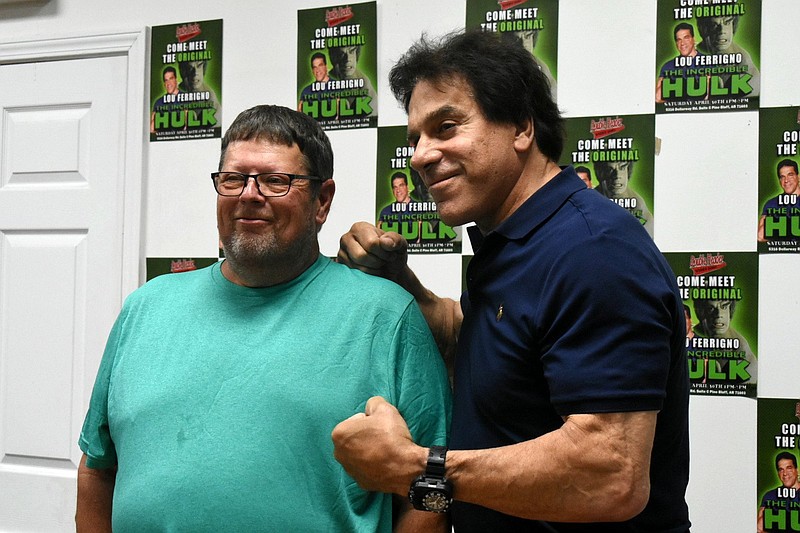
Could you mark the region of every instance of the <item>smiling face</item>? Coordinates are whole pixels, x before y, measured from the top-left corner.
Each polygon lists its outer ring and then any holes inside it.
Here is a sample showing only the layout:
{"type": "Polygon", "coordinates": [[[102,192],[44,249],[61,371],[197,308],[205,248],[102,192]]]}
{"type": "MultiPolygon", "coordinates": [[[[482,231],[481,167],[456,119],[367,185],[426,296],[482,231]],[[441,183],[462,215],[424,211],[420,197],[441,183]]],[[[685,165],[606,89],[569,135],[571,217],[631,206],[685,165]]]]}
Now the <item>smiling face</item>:
{"type": "Polygon", "coordinates": [[[316,57],[312,62],[312,71],[316,81],[318,82],[327,81],[328,79],[328,70],[326,62],[324,58],[316,57]]]}
{"type": "MultiPolygon", "coordinates": [[[[266,198],[260,193],[254,180],[250,179],[240,197],[217,197],[217,216],[219,235],[226,257],[222,271],[230,281],[245,285],[237,274],[242,269],[266,269],[276,272],[278,282],[292,279],[304,271],[319,255],[317,232],[326,219],[333,193],[333,181],[329,180],[323,183],[319,194],[315,199],[311,192],[311,182],[301,179],[293,181],[287,196],[266,198]]],[[[232,142],[227,148],[222,170],[252,174],[272,172],[308,174],[298,145],[288,146],[267,141],[253,140],[232,142]]]]}
{"type": "Polygon", "coordinates": [[[694,37],[688,29],[681,29],[676,32],[675,37],[675,41],[677,49],[681,56],[693,56],[697,54],[695,47],[695,41],[694,37]]]}
{"type": "Polygon", "coordinates": [[[780,459],[777,463],[777,472],[783,486],[787,488],[795,487],[798,483],[798,474],[797,467],[791,459],[780,459]]]}
{"type": "Polygon", "coordinates": [[[404,177],[397,177],[392,180],[392,189],[394,197],[396,202],[403,203],[410,202],[409,190],[407,182],[404,177]]]}
{"type": "Polygon", "coordinates": [[[782,188],[785,194],[796,194],[800,193],[798,186],[798,175],[792,165],[787,165],[780,168],[778,171],[779,180],[782,188]]]}
{"type": "Polygon", "coordinates": [[[517,146],[519,129],[512,124],[495,123],[488,121],[472,96],[471,87],[462,77],[447,81],[419,81],[413,90],[408,107],[408,139],[415,150],[410,162],[412,166],[421,176],[436,203],[441,219],[451,227],[473,221],[484,231],[489,231],[503,220],[521,203],[519,195],[513,193],[519,181],[523,166],[517,146]]]}
{"type": "Polygon", "coordinates": [[[177,81],[176,77],[175,72],[171,71],[166,71],[163,76],[163,80],[166,93],[171,95],[177,93],[177,81]]]}

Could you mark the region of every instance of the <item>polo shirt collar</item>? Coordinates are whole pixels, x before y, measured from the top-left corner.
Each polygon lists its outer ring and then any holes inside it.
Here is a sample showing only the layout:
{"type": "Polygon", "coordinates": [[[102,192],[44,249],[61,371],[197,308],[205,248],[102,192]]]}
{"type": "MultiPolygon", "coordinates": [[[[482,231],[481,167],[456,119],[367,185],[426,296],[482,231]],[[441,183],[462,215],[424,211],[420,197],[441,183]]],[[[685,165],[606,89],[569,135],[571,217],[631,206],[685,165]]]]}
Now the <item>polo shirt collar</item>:
{"type": "Polygon", "coordinates": [[[529,198],[514,212],[487,235],[483,235],[476,225],[467,228],[473,250],[477,251],[483,242],[493,234],[497,234],[509,240],[513,240],[523,238],[553,215],[574,193],[585,187],[584,183],[577,175],[572,166],[562,167],[562,171],[538,190],[529,198]]]}

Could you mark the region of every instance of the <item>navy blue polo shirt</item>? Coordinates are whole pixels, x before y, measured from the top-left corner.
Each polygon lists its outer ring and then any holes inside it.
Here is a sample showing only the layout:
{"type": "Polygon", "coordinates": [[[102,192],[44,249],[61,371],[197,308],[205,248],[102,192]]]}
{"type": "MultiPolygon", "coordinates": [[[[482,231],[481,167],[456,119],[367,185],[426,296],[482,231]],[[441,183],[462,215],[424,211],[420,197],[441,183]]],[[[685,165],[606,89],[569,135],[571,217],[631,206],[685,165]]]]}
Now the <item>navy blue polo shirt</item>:
{"type": "Polygon", "coordinates": [[[469,229],[475,252],[467,271],[467,290],[460,301],[465,317],[460,331],[455,369],[451,449],[484,449],[533,439],[562,426],[562,415],[659,410],[651,467],[651,495],[647,508],[628,524],[549,524],[551,528],[457,501],[453,511],[455,532],[516,531],[607,531],[689,531],[688,513],[684,497],[688,476],[688,385],[683,306],[670,268],[644,228],[628,212],[593,190],[589,190],[570,166],[545,185],[493,231],[483,237],[474,227],[469,229]]]}

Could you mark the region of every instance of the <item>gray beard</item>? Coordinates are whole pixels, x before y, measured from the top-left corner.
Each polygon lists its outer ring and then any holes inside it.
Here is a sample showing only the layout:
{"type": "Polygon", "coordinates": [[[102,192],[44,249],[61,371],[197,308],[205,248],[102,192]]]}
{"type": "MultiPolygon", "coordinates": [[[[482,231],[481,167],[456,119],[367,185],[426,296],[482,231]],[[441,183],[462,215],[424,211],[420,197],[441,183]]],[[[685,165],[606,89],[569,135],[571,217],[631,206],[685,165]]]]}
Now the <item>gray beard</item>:
{"type": "Polygon", "coordinates": [[[248,271],[254,274],[282,268],[290,270],[306,265],[309,255],[316,248],[316,237],[317,233],[314,220],[309,218],[304,232],[295,240],[282,248],[274,234],[262,235],[257,235],[235,232],[222,241],[225,258],[229,261],[233,270],[242,273],[248,271]]]}

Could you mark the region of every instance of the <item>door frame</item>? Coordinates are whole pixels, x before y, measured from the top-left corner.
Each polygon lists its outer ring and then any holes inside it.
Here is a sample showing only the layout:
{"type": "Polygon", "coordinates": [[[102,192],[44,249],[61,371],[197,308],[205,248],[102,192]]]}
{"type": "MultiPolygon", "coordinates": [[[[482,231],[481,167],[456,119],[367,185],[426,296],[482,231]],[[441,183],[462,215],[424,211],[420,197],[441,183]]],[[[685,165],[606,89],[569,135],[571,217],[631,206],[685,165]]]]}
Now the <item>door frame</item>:
{"type": "Polygon", "coordinates": [[[145,98],[145,86],[147,35],[146,28],[136,31],[82,36],[8,42],[0,42],[0,65],[113,56],[127,56],[125,127],[122,140],[124,144],[122,153],[123,199],[122,272],[120,302],[140,285],[140,273],[144,272],[143,245],[141,241],[143,212],[144,160],[145,133],[144,124],[147,108],[145,98]]]}

